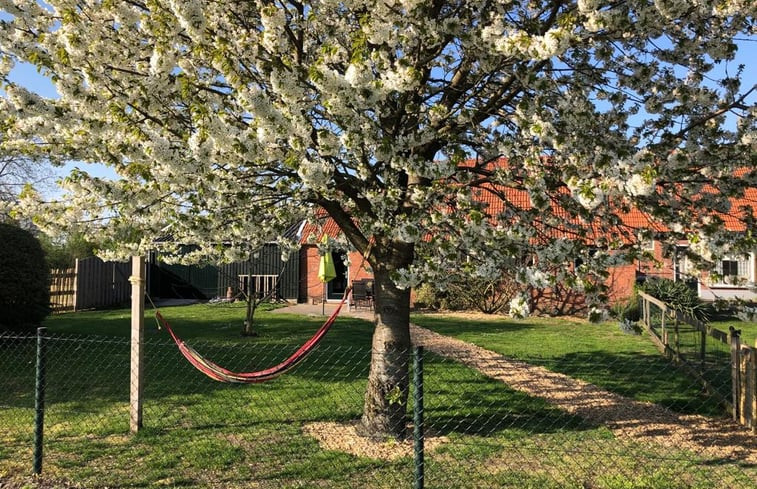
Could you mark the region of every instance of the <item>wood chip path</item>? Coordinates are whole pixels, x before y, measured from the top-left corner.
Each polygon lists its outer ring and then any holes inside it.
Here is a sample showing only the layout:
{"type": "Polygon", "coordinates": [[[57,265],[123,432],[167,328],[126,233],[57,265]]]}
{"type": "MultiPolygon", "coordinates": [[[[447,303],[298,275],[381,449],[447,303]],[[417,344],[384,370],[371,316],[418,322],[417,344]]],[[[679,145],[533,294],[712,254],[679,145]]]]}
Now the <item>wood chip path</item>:
{"type": "Polygon", "coordinates": [[[507,358],[497,353],[457,339],[441,335],[415,325],[411,325],[412,340],[415,345],[424,346],[427,350],[464,364],[479,371],[486,376],[503,382],[511,388],[542,399],[567,412],[608,427],[616,437],[658,444],[666,447],[691,450],[699,455],[719,459],[735,460],[753,464],[757,463],[757,437],[748,430],[727,419],[715,419],[697,415],[680,415],[653,403],[636,401],[604,390],[584,381],[550,371],[545,368],[507,358]]]}

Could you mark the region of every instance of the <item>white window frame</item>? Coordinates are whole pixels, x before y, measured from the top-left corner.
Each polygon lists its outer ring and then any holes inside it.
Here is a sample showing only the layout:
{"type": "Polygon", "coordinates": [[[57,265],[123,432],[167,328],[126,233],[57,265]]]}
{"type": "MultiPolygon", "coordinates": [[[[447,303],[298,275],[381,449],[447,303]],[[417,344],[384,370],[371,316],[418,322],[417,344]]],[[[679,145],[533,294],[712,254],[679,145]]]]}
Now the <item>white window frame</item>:
{"type": "Polygon", "coordinates": [[[753,252],[747,256],[741,255],[727,255],[718,260],[715,270],[716,273],[721,276],[720,280],[711,284],[711,287],[744,288],[748,288],[750,283],[755,283],[754,271],[755,267],[755,253],[753,252]],[[727,261],[737,262],[737,271],[736,280],[732,280],[727,277],[733,277],[733,275],[723,276],[723,262],[727,261]]]}

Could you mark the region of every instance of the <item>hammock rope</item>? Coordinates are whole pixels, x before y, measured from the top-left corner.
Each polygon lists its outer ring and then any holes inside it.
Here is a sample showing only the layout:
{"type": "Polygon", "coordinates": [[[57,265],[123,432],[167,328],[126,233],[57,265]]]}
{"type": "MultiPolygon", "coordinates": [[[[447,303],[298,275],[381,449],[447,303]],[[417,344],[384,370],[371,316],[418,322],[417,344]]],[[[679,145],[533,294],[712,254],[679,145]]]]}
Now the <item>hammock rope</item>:
{"type": "Polygon", "coordinates": [[[213,380],[228,383],[261,383],[275,378],[297,366],[315,347],[323,338],[335,322],[337,317],[348,297],[352,288],[350,285],[345,291],[343,298],[329,318],[324,323],[314,334],[311,338],[286,359],[277,365],[263,370],[251,372],[236,372],[229,370],[206,358],[190,346],[177,335],[169,323],[156,308],[155,316],[161,326],[166,329],[184,357],[198,370],[213,380]]]}
{"type": "MultiPolygon", "coordinates": [[[[248,384],[259,383],[274,379],[298,365],[320,342],[335,322],[352,289],[351,283],[346,289],[338,306],[311,338],[286,359],[275,366],[262,370],[250,372],[236,372],[229,370],[206,358],[190,346],[177,335],[169,323],[162,315],[149,296],[147,296],[155,311],[155,315],[159,326],[166,329],[182,354],[195,368],[210,378],[219,382],[248,384]]],[[[372,240],[363,255],[361,263],[357,270],[361,269],[370,254],[373,244],[372,240]]]]}

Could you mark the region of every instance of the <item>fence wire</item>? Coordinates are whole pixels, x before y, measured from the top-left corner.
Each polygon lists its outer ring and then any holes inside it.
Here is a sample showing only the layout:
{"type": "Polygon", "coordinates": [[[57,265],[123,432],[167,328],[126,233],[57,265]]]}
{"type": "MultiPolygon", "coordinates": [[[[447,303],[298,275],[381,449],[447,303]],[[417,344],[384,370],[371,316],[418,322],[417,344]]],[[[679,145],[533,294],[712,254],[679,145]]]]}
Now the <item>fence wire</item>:
{"type": "Polygon", "coordinates": [[[682,320],[677,320],[675,312],[670,310],[666,313],[656,304],[649,302],[649,325],[651,330],[658,339],[667,346],[672,354],[687,367],[695,372],[714,398],[726,403],[731,403],[733,395],[731,378],[732,364],[731,346],[726,331],[714,336],[682,320]]]}
{"type": "MultiPolygon", "coordinates": [[[[129,339],[48,335],[44,460],[42,481],[54,481],[62,487],[280,487],[379,488],[417,487],[412,431],[414,385],[408,389],[408,439],[365,437],[360,424],[372,351],[368,349],[320,346],[301,364],[275,381],[254,385],[217,384],[189,366],[171,342],[149,338],[145,344],[144,428],[135,436],[129,433],[129,339]]],[[[424,487],[431,488],[709,488],[757,488],[757,445],[751,432],[733,424],[713,399],[662,357],[627,354],[604,357],[580,353],[559,359],[533,357],[514,359],[452,347],[424,349],[424,487]]],[[[34,442],[35,336],[0,336],[0,487],[21,487],[30,481],[34,442]]],[[[254,370],[273,365],[287,357],[298,345],[258,341],[244,343],[192,342],[192,347],[232,370],[254,370]]]]}

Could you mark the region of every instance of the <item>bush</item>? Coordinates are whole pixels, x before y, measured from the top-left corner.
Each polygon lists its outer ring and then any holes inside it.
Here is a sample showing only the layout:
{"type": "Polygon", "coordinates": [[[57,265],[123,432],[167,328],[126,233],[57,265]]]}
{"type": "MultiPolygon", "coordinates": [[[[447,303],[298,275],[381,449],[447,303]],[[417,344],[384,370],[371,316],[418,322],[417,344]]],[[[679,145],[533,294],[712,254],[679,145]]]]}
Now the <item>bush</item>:
{"type": "Polygon", "coordinates": [[[67,236],[61,241],[54,240],[47,236],[43,235],[38,236],[40,243],[45,253],[47,262],[50,269],[64,269],[74,267],[76,260],[94,256],[94,245],[90,243],[80,234],[72,234],[67,236]]]}
{"type": "Polygon", "coordinates": [[[440,299],[436,290],[429,283],[424,283],[415,289],[415,294],[414,307],[418,309],[431,309],[435,310],[440,308],[440,299]]]}
{"type": "Polygon", "coordinates": [[[440,309],[453,311],[462,310],[478,310],[486,314],[493,314],[503,311],[512,299],[520,290],[515,281],[505,276],[495,280],[491,280],[460,274],[455,274],[446,282],[446,291],[438,291],[430,284],[423,284],[415,290],[415,307],[421,309],[425,308],[432,309],[440,309]]]}
{"type": "Polygon", "coordinates": [[[0,223],[0,242],[3,246],[0,250],[0,329],[7,329],[19,331],[33,331],[49,313],[49,273],[44,254],[39,242],[30,232],[8,224],[0,223]]]}
{"type": "Polygon", "coordinates": [[[697,292],[690,287],[687,283],[668,279],[652,278],[640,285],[640,289],[644,292],[668,304],[675,310],[691,316],[705,322],[709,320],[709,316],[707,312],[708,306],[699,300],[697,292]]]}
{"type": "Polygon", "coordinates": [[[633,323],[638,322],[641,318],[641,308],[640,308],[638,296],[635,294],[624,302],[619,302],[612,307],[612,312],[614,317],[620,320],[628,320],[633,323]]]}

